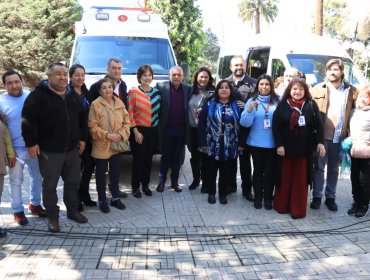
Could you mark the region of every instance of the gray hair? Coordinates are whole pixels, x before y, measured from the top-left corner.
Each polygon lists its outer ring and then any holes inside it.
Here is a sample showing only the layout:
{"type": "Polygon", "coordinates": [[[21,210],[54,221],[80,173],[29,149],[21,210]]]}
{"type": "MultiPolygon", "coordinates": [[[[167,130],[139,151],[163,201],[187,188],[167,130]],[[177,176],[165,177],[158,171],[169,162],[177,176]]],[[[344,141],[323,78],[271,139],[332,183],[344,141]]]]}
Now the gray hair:
{"type": "Polygon", "coordinates": [[[47,73],[48,75],[54,72],[56,67],[63,67],[67,69],[67,67],[65,66],[66,65],[60,62],[54,62],[50,64],[47,69],[47,73]]]}
{"type": "Polygon", "coordinates": [[[241,55],[236,55],[232,57],[230,61],[230,66],[232,66],[235,60],[240,59],[242,60],[245,65],[245,60],[243,56],[241,55]]]}
{"type": "Polygon", "coordinates": [[[181,71],[182,74],[184,74],[184,72],[181,66],[172,66],[169,71],[170,75],[172,71],[177,69],[181,71]]]}
{"type": "Polygon", "coordinates": [[[118,58],[110,58],[107,64],[108,69],[112,61],[113,62],[123,64],[122,61],[118,58]]]}

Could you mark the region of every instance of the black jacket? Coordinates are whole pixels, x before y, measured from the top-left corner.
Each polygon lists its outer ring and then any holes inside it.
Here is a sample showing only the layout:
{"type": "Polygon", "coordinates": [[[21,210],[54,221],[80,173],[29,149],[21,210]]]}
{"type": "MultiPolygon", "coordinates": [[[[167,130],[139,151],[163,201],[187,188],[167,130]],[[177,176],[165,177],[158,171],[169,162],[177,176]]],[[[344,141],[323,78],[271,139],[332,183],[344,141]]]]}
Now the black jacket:
{"type": "Polygon", "coordinates": [[[22,134],[27,148],[38,144],[42,151],[59,153],[74,150],[78,145],[80,140],[86,141],[88,133],[86,115],[79,96],[75,92],[67,91],[65,98],[59,96],[49,88],[47,80],[41,82],[29,95],[25,101],[22,112],[22,134]]]}
{"type": "MultiPolygon", "coordinates": [[[[127,109],[128,107],[128,99],[127,86],[125,82],[121,79],[120,82],[121,80],[119,91],[119,96],[117,96],[121,99],[127,109]]],[[[98,82],[95,82],[95,83],[91,85],[88,98],[90,103],[91,105],[92,103],[92,102],[100,96],[99,90],[98,87],[98,82]]],[[[110,78],[107,76],[103,77],[106,78],[110,78]]]]}

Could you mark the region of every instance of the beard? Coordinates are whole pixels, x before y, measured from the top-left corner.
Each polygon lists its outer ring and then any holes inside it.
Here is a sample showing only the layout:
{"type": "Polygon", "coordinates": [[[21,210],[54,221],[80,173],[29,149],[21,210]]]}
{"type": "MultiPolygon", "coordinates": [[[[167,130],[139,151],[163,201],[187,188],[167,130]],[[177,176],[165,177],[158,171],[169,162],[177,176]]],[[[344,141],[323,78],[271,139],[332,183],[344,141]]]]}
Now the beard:
{"type": "Polygon", "coordinates": [[[330,75],[328,78],[329,81],[332,82],[339,82],[343,79],[342,78],[335,75],[330,75]]]}
{"type": "Polygon", "coordinates": [[[245,74],[243,70],[244,69],[238,69],[234,70],[233,74],[235,77],[239,77],[239,78],[243,76],[245,74]]]}

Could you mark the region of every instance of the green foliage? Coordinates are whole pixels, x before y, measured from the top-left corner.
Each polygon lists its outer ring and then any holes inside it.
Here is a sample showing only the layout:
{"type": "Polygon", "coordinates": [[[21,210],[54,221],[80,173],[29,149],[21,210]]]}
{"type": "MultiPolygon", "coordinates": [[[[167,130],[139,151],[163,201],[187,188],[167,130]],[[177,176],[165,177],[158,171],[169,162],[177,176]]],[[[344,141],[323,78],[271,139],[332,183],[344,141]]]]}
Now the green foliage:
{"type": "Polygon", "coordinates": [[[216,73],[216,64],[218,57],[219,52],[220,50],[219,41],[217,35],[213,33],[211,29],[209,28],[205,31],[206,37],[206,47],[203,52],[206,59],[205,63],[204,64],[210,69],[212,73],[216,73]]]}
{"type": "Polygon", "coordinates": [[[278,13],[278,8],[275,0],[243,0],[239,5],[239,15],[243,22],[248,21],[254,22],[256,30],[256,33],[260,33],[260,15],[264,18],[267,23],[273,22],[276,17],[278,13]]]}
{"type": "Polygon", "coordinates": [[[13,69],[23,73],[25,84],[32,88],[39,80],[45,76],[47,65],[54,61],[66,61],[69,57],[74,37],[72,29],[72,24],[82,16],[82,10],[76,0],[1,0],[0,5],[0,20],[1,24],[0,33],[0,70],[13,69]]]}
{"type": "Polygon", "coordinates": [[[203,52],[205,45],[205,34],[202,28],[203,23],[201,17],[201,12],[198,7],[194,7],[194,0],[185,0],[181,1],[167,0],[153,0],[154,11],[161,15],[162,20],[169,26],[169,36],[177,58],[178,63],[187,62],[191,73],[195,72],[199,65],[203,64],[205,59],[203,52]]]}
{"type": "Polygon", "coordinates": [[[328,0],[324,2],[324,10],[323,12],[324,16],[324,20],[323,24],[325,33],[326,33],[333,37],[339,37],[344,40],[348,39],[343,29],[343,25],[345,22],[345,16],[347,13],[347,6],[346,1],[342,0],[328,0]]]}

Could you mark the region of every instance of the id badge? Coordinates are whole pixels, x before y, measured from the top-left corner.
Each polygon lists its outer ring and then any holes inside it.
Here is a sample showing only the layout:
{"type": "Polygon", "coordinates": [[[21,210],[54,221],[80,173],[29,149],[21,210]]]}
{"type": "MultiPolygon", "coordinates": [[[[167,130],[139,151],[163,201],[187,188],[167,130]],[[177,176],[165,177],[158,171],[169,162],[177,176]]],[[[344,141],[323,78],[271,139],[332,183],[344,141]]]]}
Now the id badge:
{"type": "Polygon", "coordinates": [[[301,126],[305,126],[306,125],[305,121],[305,117],[303,115],[299,117],[298,121],[298,125],[301,126]]]}
{"type": "Polygon", "coordinates": [[[270,119],[266,118],[264,120],[264,129],[267,129],[271,127],[270,119]]]}

